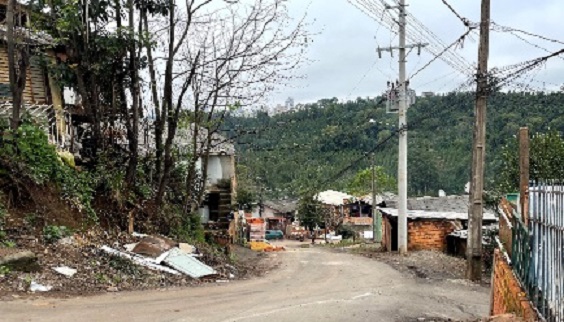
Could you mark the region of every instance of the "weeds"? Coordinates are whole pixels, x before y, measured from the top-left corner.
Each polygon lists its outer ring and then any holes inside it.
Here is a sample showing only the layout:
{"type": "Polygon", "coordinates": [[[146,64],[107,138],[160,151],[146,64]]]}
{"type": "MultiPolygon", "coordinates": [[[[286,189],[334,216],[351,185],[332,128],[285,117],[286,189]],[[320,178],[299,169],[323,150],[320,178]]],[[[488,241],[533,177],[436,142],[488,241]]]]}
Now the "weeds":
{"type": "Polygon", "coordinates": [[[63,238],[70,236],[73,233],[70,229],[65,226],[61,226],[49,225],[50,226],[45,226],[43,230],[43,237],[46,243],[53,243],[63,238]]]}

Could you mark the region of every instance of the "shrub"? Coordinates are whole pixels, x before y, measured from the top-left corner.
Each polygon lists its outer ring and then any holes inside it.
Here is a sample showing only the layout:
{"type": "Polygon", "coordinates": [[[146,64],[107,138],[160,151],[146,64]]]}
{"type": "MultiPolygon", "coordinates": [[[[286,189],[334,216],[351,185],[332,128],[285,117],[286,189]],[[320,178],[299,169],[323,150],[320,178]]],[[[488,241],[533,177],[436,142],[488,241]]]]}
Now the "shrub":
{"type": "Polygon", "coordinates": [[[65,226],[61,226],[49,225],[50,226],[45,226],[43,230],[43,237],[46,243],[53,243],[65,237],[69,237],[72,233],[70,229],[65,226]]]}

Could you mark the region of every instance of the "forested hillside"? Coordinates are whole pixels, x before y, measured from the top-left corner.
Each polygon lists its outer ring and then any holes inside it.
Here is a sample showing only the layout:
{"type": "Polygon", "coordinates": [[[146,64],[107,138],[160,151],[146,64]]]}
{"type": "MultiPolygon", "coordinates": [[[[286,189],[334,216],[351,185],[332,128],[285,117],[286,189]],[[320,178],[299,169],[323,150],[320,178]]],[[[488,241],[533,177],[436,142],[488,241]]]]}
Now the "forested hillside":
{"type": "MultiPolygon", "coordinates": [[[[239,152],[239,164],[247,168],[250,177],[255,180],[260,176],[260,181],[274,196],[295,195],[303,188],[326,189],[345,189],[355,173],[370,166],[370,158],[364,155],[376,148],[375,161],[391,175],[396,176],[397,162],[397,136],[392,135],[397,131],[397,114],[387,114],[383,103],[378,99],[359,99],[340,104],[337,99],[323,99],[314,104],[308,104],[303,109],[270,117],[265,113],[259,113],[255,118],[237,117],[227,117],[224,127],[227,135],[235,139],[239,152]]],[[[419,99],[408,111],[409,136],[409,187],[411,195],[436,195],[441,188],[450,194],[462,193],[470,174],[474,93],[460,92],[419,99]]],[[[520,126],[528,126],[532,133],[553,130],[564,131],[564,93],[498,93],[491,95],[488,106],[487,161],[486,169],[488,186],[492,187],[499,172],[501,148],[516,134],[520,126]]]]}

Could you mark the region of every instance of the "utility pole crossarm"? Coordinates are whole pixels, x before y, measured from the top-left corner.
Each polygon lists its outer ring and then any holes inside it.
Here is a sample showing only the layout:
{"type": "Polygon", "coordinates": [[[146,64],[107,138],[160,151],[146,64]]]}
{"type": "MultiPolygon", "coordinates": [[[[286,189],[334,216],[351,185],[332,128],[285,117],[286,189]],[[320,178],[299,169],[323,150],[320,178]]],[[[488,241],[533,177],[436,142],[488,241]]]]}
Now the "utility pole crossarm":
{"type": "Polygon", "coordinates": [[[385,51],[387,52],[395,50],[404,49],[419,48],[423,48],[429,45],[428,43],[419,43],[415,44],[410,44],[406,45],[402,48],[398,47],[400,46],[383,47],[379,47],[378,50],[381,51],[385,51]]]}

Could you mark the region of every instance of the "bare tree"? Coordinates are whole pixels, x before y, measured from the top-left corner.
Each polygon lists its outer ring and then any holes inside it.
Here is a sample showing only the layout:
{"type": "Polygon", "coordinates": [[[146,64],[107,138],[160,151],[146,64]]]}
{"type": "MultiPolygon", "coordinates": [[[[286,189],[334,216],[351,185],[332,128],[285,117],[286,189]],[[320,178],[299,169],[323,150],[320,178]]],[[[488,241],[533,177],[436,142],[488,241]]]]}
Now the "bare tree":
{"type": "Polygon", "coordinates": [[[187,191],[186,211],[195,212],[202,202],[210,152],[214,144],[219,144],[212,139],[218,131],[227,112],[239,106],[254,104],[262,100],[277,87],[283,85],[295,76],[292,72],[304,61],[303,48],[311,36],[307,33],[303,19],[290,28],[290,20],[283,0],[255,0],[252,5],[234,4],[209,12],[200,19],[194,30],[193,42],[187,44],[183,52],[188,55],[181,58],[186,66],[192,64],[189,54],[197,49],[201,54],[201,58],[197,65],[192,86],[192,91],[194,118],[192,150],[186,181],[187,191]],[[196,160],[201,160],[202,176],[196,176],[196,160]],[[206,139],[198,143],[201,130],[205,133],[206,139]],[[196,186],[199,191],[192,191],[196,186]]]}

